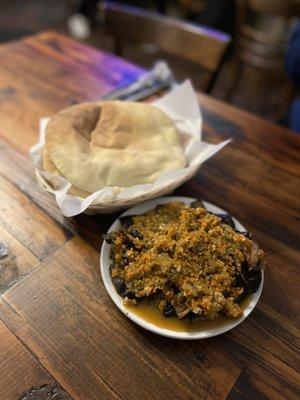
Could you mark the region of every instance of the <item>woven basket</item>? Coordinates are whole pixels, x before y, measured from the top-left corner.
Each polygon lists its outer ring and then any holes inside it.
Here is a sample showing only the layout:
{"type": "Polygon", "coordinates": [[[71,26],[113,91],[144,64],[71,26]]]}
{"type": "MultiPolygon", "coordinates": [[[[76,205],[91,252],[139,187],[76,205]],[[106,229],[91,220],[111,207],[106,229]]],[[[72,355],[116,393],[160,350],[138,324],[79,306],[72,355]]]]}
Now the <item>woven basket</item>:
{"type": "MultiPolygon", "coordinates": [[[[187,174],[176,179],[164,187],[159,189],[151,190],[140,195],[133,196],[127,199],[102,201],[100,202],[95,201],[83,212],[88,215],[103,214],[108,214],[116,212],[120,210],[128,208],[153,198],[163,196],[172,193],[175,189],[194,176],[198,171],[201,165],[197,165],[193,170],[187,171],[187,174]]],[[[54,190],[48,182],[44,178],[40,173],[39,169],[35,169],[36,177],[39,184],[41,188],[45,190],[53,196],[54,196],[54,190]]]]}

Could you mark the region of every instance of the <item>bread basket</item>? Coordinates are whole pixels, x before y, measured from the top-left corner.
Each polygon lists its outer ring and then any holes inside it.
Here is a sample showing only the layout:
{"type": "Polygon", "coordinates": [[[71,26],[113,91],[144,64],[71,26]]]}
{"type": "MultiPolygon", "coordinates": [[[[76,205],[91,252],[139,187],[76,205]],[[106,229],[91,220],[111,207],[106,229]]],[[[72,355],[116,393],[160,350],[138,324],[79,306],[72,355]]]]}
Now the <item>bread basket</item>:
{"type": "Polygon", "coordinates": [[[71,185],[65,178],[52,175],[42,169],[42,152],[45,141],[45,128],[49,119],[42,119],[40,125],[40,141],[31,149],[31,157],[34,164],[36,177],[40,187],[54,196],[59,207],[64,215],[68,217],[83,213],[91,215],[100,213],[105,214],[113,213],[151,199],[172,193],[179,186],[197,174],[203,162],[212,156],[229,142],[225,141],[215,145],[204,142],[201,139],[202,117],[196,94],[190,82],[186,81],[152,104],[161,109],[172,118],[180,132],[187,164],[185,168],[163,173],[154,183],[134,186],[121,191],[117,188],[108,187],[92,194],[85,199],[73,196],[67,193],[71,185]]]}

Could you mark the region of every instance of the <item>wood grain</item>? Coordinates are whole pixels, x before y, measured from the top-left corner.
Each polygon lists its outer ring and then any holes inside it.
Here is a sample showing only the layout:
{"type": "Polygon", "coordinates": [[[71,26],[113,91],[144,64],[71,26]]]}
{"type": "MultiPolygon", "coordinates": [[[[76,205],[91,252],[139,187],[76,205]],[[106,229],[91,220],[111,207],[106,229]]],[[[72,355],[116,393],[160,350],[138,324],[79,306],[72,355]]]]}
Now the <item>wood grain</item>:
{"type": "Polygon", "coordinates": [[[24,246],[28,248],[40,259],[42,259],[56,250],[68,240],[63,229],[55,222],[41,211],[32,201],[12,184],[0,176],[0,223],[3,227],[20,241],[24,246]]]}
{"type": "Polygon", "coordinates": [[[131,40],[141,42],[152,43],[158,46],[166,52],[197,63],[206,69],[212,72],[218,70],[225,51],[231,39],[230,36],[222,32],[186,22],[178,19],[162,16],[161,14],[142,10],[141,8],[122,5],[115,2],[108,2],[103,8],[107,30],[121,42],[131,40]]]}
{"type": "Polygon", "coordinates": [[[270,399],[275,400],[285,400],[288,398],[297,398],[292,394],[287,395],[288,389],[285,389],[285,393],[282,393],[282,388],[280,384],[277,380],[275,376],[270,377],[266,380],[264,375],[260,375],[256,369],[250,371],[248,370],[243,371],[236,382],[235,385],[225,400],[254,400],[266,400],[270,399]]]}
{"type": "Polygon", "coordinates": [[[245,153],[251,153],[255,154],[271,165],[286,171],[299,178],[299,156],[300,144],[299,137],[288,130],[282,127],[255,116],[245,111],[240,110],[228,104],[223,103],[204,94],[199,94],[199,103],[204,107],[204,128],[207,135],[215,140],[226,137],[232,138],[238,145],[244,149],[245,153]]]}
{"type": "MultiPolygon", "coordinates": [[[[63,395],[64,391],[44,369],[23,345],[9,330],[0,320],[0,396],[1,400],[14,400],[18,399],[29,400],[48,400],[48,398],[44,398],[40,395],[41,391],[41,387],[57,388],[63,395]],[[30,392],[36,392],[39,396],[26,397],[26,393],[30,392]]],[[[71,400],[71,397],[60,397],[56,396],[57,400],[71,400]]]]}
{"type": "Polygon", "coordinates": [[[129,83],[142,73],[142,69],[134,66],[112,55],[98,52],[94,49],[73,41],[58,34],[45,33],[34,37],[30,37],[0,47],[0,58],[5,61],[0,63],[0,136],[4,137],[14,147],[27,154],[30,148],[37,140],[39,119],[44,116],[48,116],[67,106],[84,101],[98,100],[103,95],[117,86],[129,83]]]}
{"type": "Polygon", "coordinates": [[[10,393],[8,400],[43,399],[54,395],[61,400],[72,399],[212,399],[216,400],[259,399],[299,399],[299,325],[300,208],[300,138],[283,128],[201,94],[199,98],[203,113],[203,138],[212,143],[231,137],[234,141],[202,167],[198,175],[180,188],[175,193],[207,200],[224,208],[243,222],[267,253],[268,265],[263,293],[260,302],[250,317],[237,328],[217,338],[194,342],[179,342],[156,336],[136,326],[119,313],[105,292],[99,273],[99,252],[103,234],[117,216],[79,216],[67,219],[61,215],[53,199],[39,188],[28,155],[28,149],[37,139],[38,119],[73,103],[99,98],[105,92],[140,75],[143,71],[116,57],[85,46],[52,32],[45,33],[1,46],[0,83],[0,242],[8,243],[8,255],[0,258],[0,302],[0,318],[7,326],[0,325],[0,352],[6,356],[0,358],[0,393],[10,393]],[[20,376],[26,357],[30,358],[28,378],[12,379],[20,376]],[[21,348],[10,359],[7,348],[21,348]],[[8,339],[1,342],[2,336],[8,339]]]}
{"type": "Polygon", "coordinates": [[[1,243],[5,245],[7,249],[7,255],[0,257],[0,293],[6,290],[26,274],[32,270],[39,262],[38,258],[29,250],[25,247],[13,236],[9,233],[0,225],[0,233],[1,243]]]}
{"type": "Polygon", "coordinates": [[[51,385],[43,385],[39,387],[34,387],[24,393],[20,399],[21,400],[50,400],[54,398],[57,400],[72,400],[70,395],[63,390],[58,384],[55,384],[51,385]]]}
{"type": "Polygon", "coordinates": [[[164,16],[157,13],[142,10],[141,8],[124,5],[114,2],[104,3],[102,10],[104,14],[105,27],[107,32],[113,36],[115,45],[115,53],[121,56],[124,43],[130,42],[149,43],[156,45],[163,51],[168,54],[174,55],[184,60],[196,63],[200,68],[206,70],[200,86],[206,93],[210,92],[217,75],[222,65],[225,53],[231,40],[230,36],[222,32],[216,30],[177,19],[164,16]]]}
{"type": "Polygon", "coordinates": [[[74,398],[85,399],[113,398],[113,393],[109,394],[108,387],[113,388],[117,398],[132,399],[147,399],[158,398],[163,393],[164,399],[198,399],[205,395],[210,399],[221,399],[230,389],[239,374],[239,368],[214,345],[213,341],[200,341],[192,345],[163,339],[137,328],[114,307],[101,282],[99,268],[99,253],[79,239],[74,237],[66,246],[27,277],[14,290],[3,294],[3,298],[15,312],[10,314],[4,302],[0,315],[22,340],[26,343],[58,381],[63,383],[74,398]],[[222,370],[221,363],[226,360],[226,371],[222,370]],[[70,372],[64,370],[67,362],[70,372]],[[219,380],[221,372],[224,379],[219,380]],[[108,386],[105,390],[104,381],[108,386]],[[204,360],[200,357],[205,354],[204,360]]]}
{"type": "MultiPolygon", "coordinates": [[[[5,184],[14,189],[15,193],[20,193],[21,197],[27,200],[32,206],[37,205],[39,210],[44,212],[41,214],[49,221],[50,225],[56,225],[52,220],[57,222],[57,227],[61,227],[61,231],[65,236],[66,241],[75,234],[79,234],[95,247],[99,249],[102,241],[101,234],[107,230],[117,215],[103,216],[97,216],[91,217],[84,215],[80,215],[73,218],[64,218],[59,210],[55,201],[46,191],[41,190],[36,179],[33,166],[29,159],[24,155],[9,147],[4,141],[0,139],[0,181],[3,175],[5,184]]],[[[48,244],[48,234],[47,230],[43,229],[46,239],[48,244]]],[[[13,207],[8,203],[5,207],[13,207]]],[[[58,240],[56,234],[54,239],[58,240]]],[[[0,197],[1,195],[1,186],[0,188],[0,197]]],[[[0,215],[0,224],[1,222],[1,213],[0,215]]],[[[18,194],[14,197],[18,198],[18,194]]],[[[21,240],[24,237],[20,236],[21,240]]],[[[39,244],[36,245],[40,248],[39,244]]]]}

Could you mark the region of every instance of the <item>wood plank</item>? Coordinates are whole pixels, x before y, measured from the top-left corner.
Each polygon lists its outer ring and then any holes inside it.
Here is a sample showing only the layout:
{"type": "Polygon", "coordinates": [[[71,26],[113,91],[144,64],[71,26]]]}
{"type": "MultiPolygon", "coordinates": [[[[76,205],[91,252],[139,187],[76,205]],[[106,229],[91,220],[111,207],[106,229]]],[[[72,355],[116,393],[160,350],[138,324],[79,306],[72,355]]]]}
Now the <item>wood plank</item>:
{"type": "Polygon", "coordinates": [[[107,295],[100,279],[98,252],[76,237],[12,289],[5,294],[0,309],[0,316],[41,361],[43,365],[67,390],[75,399],[111,399],[113,395],[102,382],[113,388],[117,398],[128,399],[168,399],[223,399],[232,387],[240,372],[234,361],[222,351],[222,343],[214,340],[187,342],[176,341],[154,335],[136,326],[120,314],[107,295]]]}
{"type": "Polygon", "coordinates": [[[70,237],[69,233],[41,211],[38,206],[34,205],[29,197],[24,194],[9,182],[0,176],[0,224],[10,233],[14,236],[39,259],[41,259],[54,252],[67,241],[70,237]]]}
{"type": "Polygon", "coordinates": [[[299,161],[300,138],[287,129],[279,125],[275,124],[242,110],[206,95],[201,93],[199,96],[199,103],[203,106],[204,122],[204,137],[217,139],[231,137],[238,146],[242,146],[245,150],[262,158],[272,165],[278,166],[282,169],[298,176],[300,172],[299,161]],[[256,147],[256,152],[253,148],[256,147]]]}
{"type": "MultiPolygon", "coordinates": [[[[293,172],[287,171],[277,164],[268,162],[261,156],[262,152],[254,145],[245,147],[244,144],[235,141],[229,145],[217,159],[217,163],[212,161],[216,160],[211,160],[218,172],[219,177],[222,171],[223,180],[228,184],[230,183],[234,186],[242,187],[250,195],[259,197],[269,203],[270,201],[290,216],[294,217],[300,214],[300,206],[297,200],[300,196],[300,169],[293,168],[293,172]],[[264,182],[263,186],[259,182],[264,182]]],[[[300,155],[299,157],[299,166],[300,164],[300,155]]]]}
{"type": "Polygon", "coordinates": [[[274,240],[266,235],[262,235],[256,230],[253,232],[259,243],[261,243],[267,253],[268,266],[266,272],[266,278],[263,296],[263,301],[267,304],[272,307],[273,311],[277,311],[282,316],[284,316],[289,319],[291,325],[299,328],[300,324],[299,317],[300,299],[298,293],[298,289],[300,285],[300,278],[298,269],[300,262],[300,256],[299,251],[290,248],[277,240],[274,240]]]}
{"type": "MultiPolygon", "coordinates": [[[[252,351],[256,353],[256,357],[261,359],[266,356],[267,358],[267,353],[271,354],[279,360],[280,360],[296,372],[298,371],[300,364],[300,343],[299,318],[295,320],[295,326],[290,322],[289,318],[261,302],[258,308],[253,313],[252,318],[248,319],[245,323],[239,326],[238,329],[245,341],[244,347],[252,347],[252,351]],[[255,332],[255,336],[251,336],[251,332],[255,332]],[[270,335],[272,335],[272,339],[270,341],[270,335]]],[[[261,361],[257,361],[256,366],[258,367],[261,361]]],[[[272,365],[268,365],[267,368],[271,369],[272,365]]],[[[298,387],[300,383],[300,379],[298,379],[298,387]]],[[[297,384],[297,377],[294,383],[297,384]]],[[[231,337],[234,338],[234,333],[231,337]]]]}
{"type": "MultiPolygon", "coordinates": [[[[267,194],[268,187],[273,187],[273,183],[268,182],[266,178],[259,193],[257,193],[257,187],[260,178],[259,174],[261,170],[257,171],[257,182],[255,186],[250,186],[245,182],[237,179],[239,172],[231,173],[227,172],[227,168],[224,169],[225,161],[221,161],[226,155],[225,151],[222,155],[217,156],[214,162],[210,161],[202,168],[196,178],[181,189],[183,193],[193,192],[196,197],[208,199],[226,209],[251,227],[254,227],[262,233],[269,235],[273,238],[278,240],[293,248],[297,249],[299,241],[299,221],[297,217],[297,210],[299,206],[296,202],[298,190],[299,179],[289,176],[288,181],[295,184],[290,188],[292,196],[283,191],[282,194],[282,199],[278,205],[276,199],[267,194]],[[295,205],[289,209],[288,200],[296,195],[295,200],[289,200],[295,205]],[[285,198],[288,198],[285,205],[285,198]]],[[[268,176],[271,182],[271,170],[268,176]]],[[[245,161],[249,160],[245,153],[245,161]]],[[[229,157],[226,161],[230,162],[229,157]]]]}
{"type": "Polygon", "coordinates": [[[269,375],[266,381],[264,375],[260,375],[257,370],[255,371],[245,369],[241,374],[238,379],[234,386],[225,400],[254,400],[266,400],[270,399],[275,400],[297,399],[294,394],[291,393],[288,388],[282,388],[280,384],[274,375],[270,377],[269,375]]]}
{"type": "Polygon", "coordinates": [[[99,248],[102,241],[101,233],[105,233],[108,228],[116,217],[116,215],[100,216],[95,216],[91,217],[86,215],[80,215],[73,218],[65,218],[61,213],[53,197],[45,191],[40,188],[36,179],[32,163],[22,154],[10,148],[4,141],[0,139],[0,173],[5,179],[5,181],[9,181],[11,185],[5,184],[10,187],[12,186],[25,194],[29,201],[36,204],[39,210],[43,210],[45,214],[55,220],[65,233],[67,238],[71,237],[73,233],[78,233],[96,248],[99,248]]]}
{"type": "Polygon", "coordinates": [[[113,55],[109,55],[54,33],[45,33],[37,36],[27,38],[1,46],[0,51],[0,58],[6,61],[0,65],[0,135],[15,148],[26,154],[31,146],[37,141],[39,118],[49,116],[61,109],[75,103],[100,99],[102,95],[118,86],[130,82],[142,73],[141,69],[130,64],[113,55]]]}
{"type": "Polygon", "coordinates": [[[60,61],[64,61],[79,68],[89,68],[90,75],[98,77],[102,75],[104,85],[111,90],[117,84],[124,85],[129,83],[140,74],[144,72],[144,69],[125,60],[113,54],[85,44],[83,44],[68,37],[52,31],[41,32],[37,35],[26,38],[26,42],[31,46],[39,49],[50,57],[60,61]]]}
{"type": "Polygon", "coordinates": [[[254,311],[252,316],[235,330],[228,334],[228,341],[226,345],[232,357],[244,367],[248,365],[252,365],[252,367],[264,369],[276,375],[277,379],[282,382],[290,382],[292,387],[300,389],[299,373],[300,357],[299,351],[300,347],[300,336],[299,327],[295,328],[285,316],[262,304],[254,311]],[[289,379],[282,378],[286,374],[290,374],[289,379]]]}
{"type": "Polygon", "coordinates": [[[13,236],[9,233],[0,225],[0,244],[4,245],[7,249],[7,255],[0,257],[0,294],[2,293],[24,276],[32,270],[39,262],[38,258],[29,250],[25,247],[13,236]]]}
{"type": "Polygon", "coordinates": [[[4,324],[0,320],[0,400],[46,400],[51,398],[42,396],[47,391],[59,394],[55,397],[59,400],[71,400],[71,398],[44,369],[32,355],[4,324]]]}

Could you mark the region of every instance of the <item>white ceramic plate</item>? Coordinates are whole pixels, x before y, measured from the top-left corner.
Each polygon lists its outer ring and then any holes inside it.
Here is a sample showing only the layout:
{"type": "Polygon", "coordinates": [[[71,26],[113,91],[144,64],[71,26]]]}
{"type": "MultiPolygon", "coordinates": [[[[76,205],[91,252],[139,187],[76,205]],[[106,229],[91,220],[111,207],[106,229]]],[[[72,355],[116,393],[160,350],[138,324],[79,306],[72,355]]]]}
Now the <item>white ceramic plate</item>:
{"type": "MultiPolygon", "coordinates": [[[[169,329],[161,328],[145,320],[127,309],[123,304],[123,299],[116,291],[112,282],[109,271],[110,261],[110,246],[104,240],[101,251],[100,263],[101,273],[104,285],[108,293],[115,304],[127,317],[142,327],[150,331],[158,334],[164,336],[177,339],[203,339],[219,335],[230,330],[238,325],[247,318],[255,307],[261,294],[263,286],[264,275],[262,270],[262,279],[258,290],[253,294],[250,302],[244,310],[243,316],[237,319],[230,319],[221,325],[216,327],[204,330],[202,324],[200,330],[186,331],[182,332],[169,329]]],[[[177,201],[189,204],[196,200],[195,199],[186,197],[172,196],[167,197],[157,198],[131,208],[120,215],[120,216],[142,214],[152,209],[157,205],[177,201]]],[[[226,211],[208,202],[202,202],[207,210],[216,213],[225,213],[226,211]]],[[[112,225],[108,231],[109,232],[115,231],[121,229],[121,222],[117,219],[112,225]]],[[[246,231],[246,228],[237,220],[233,218],[235,224],[235,228],[240,231],[246,231]]]]}

